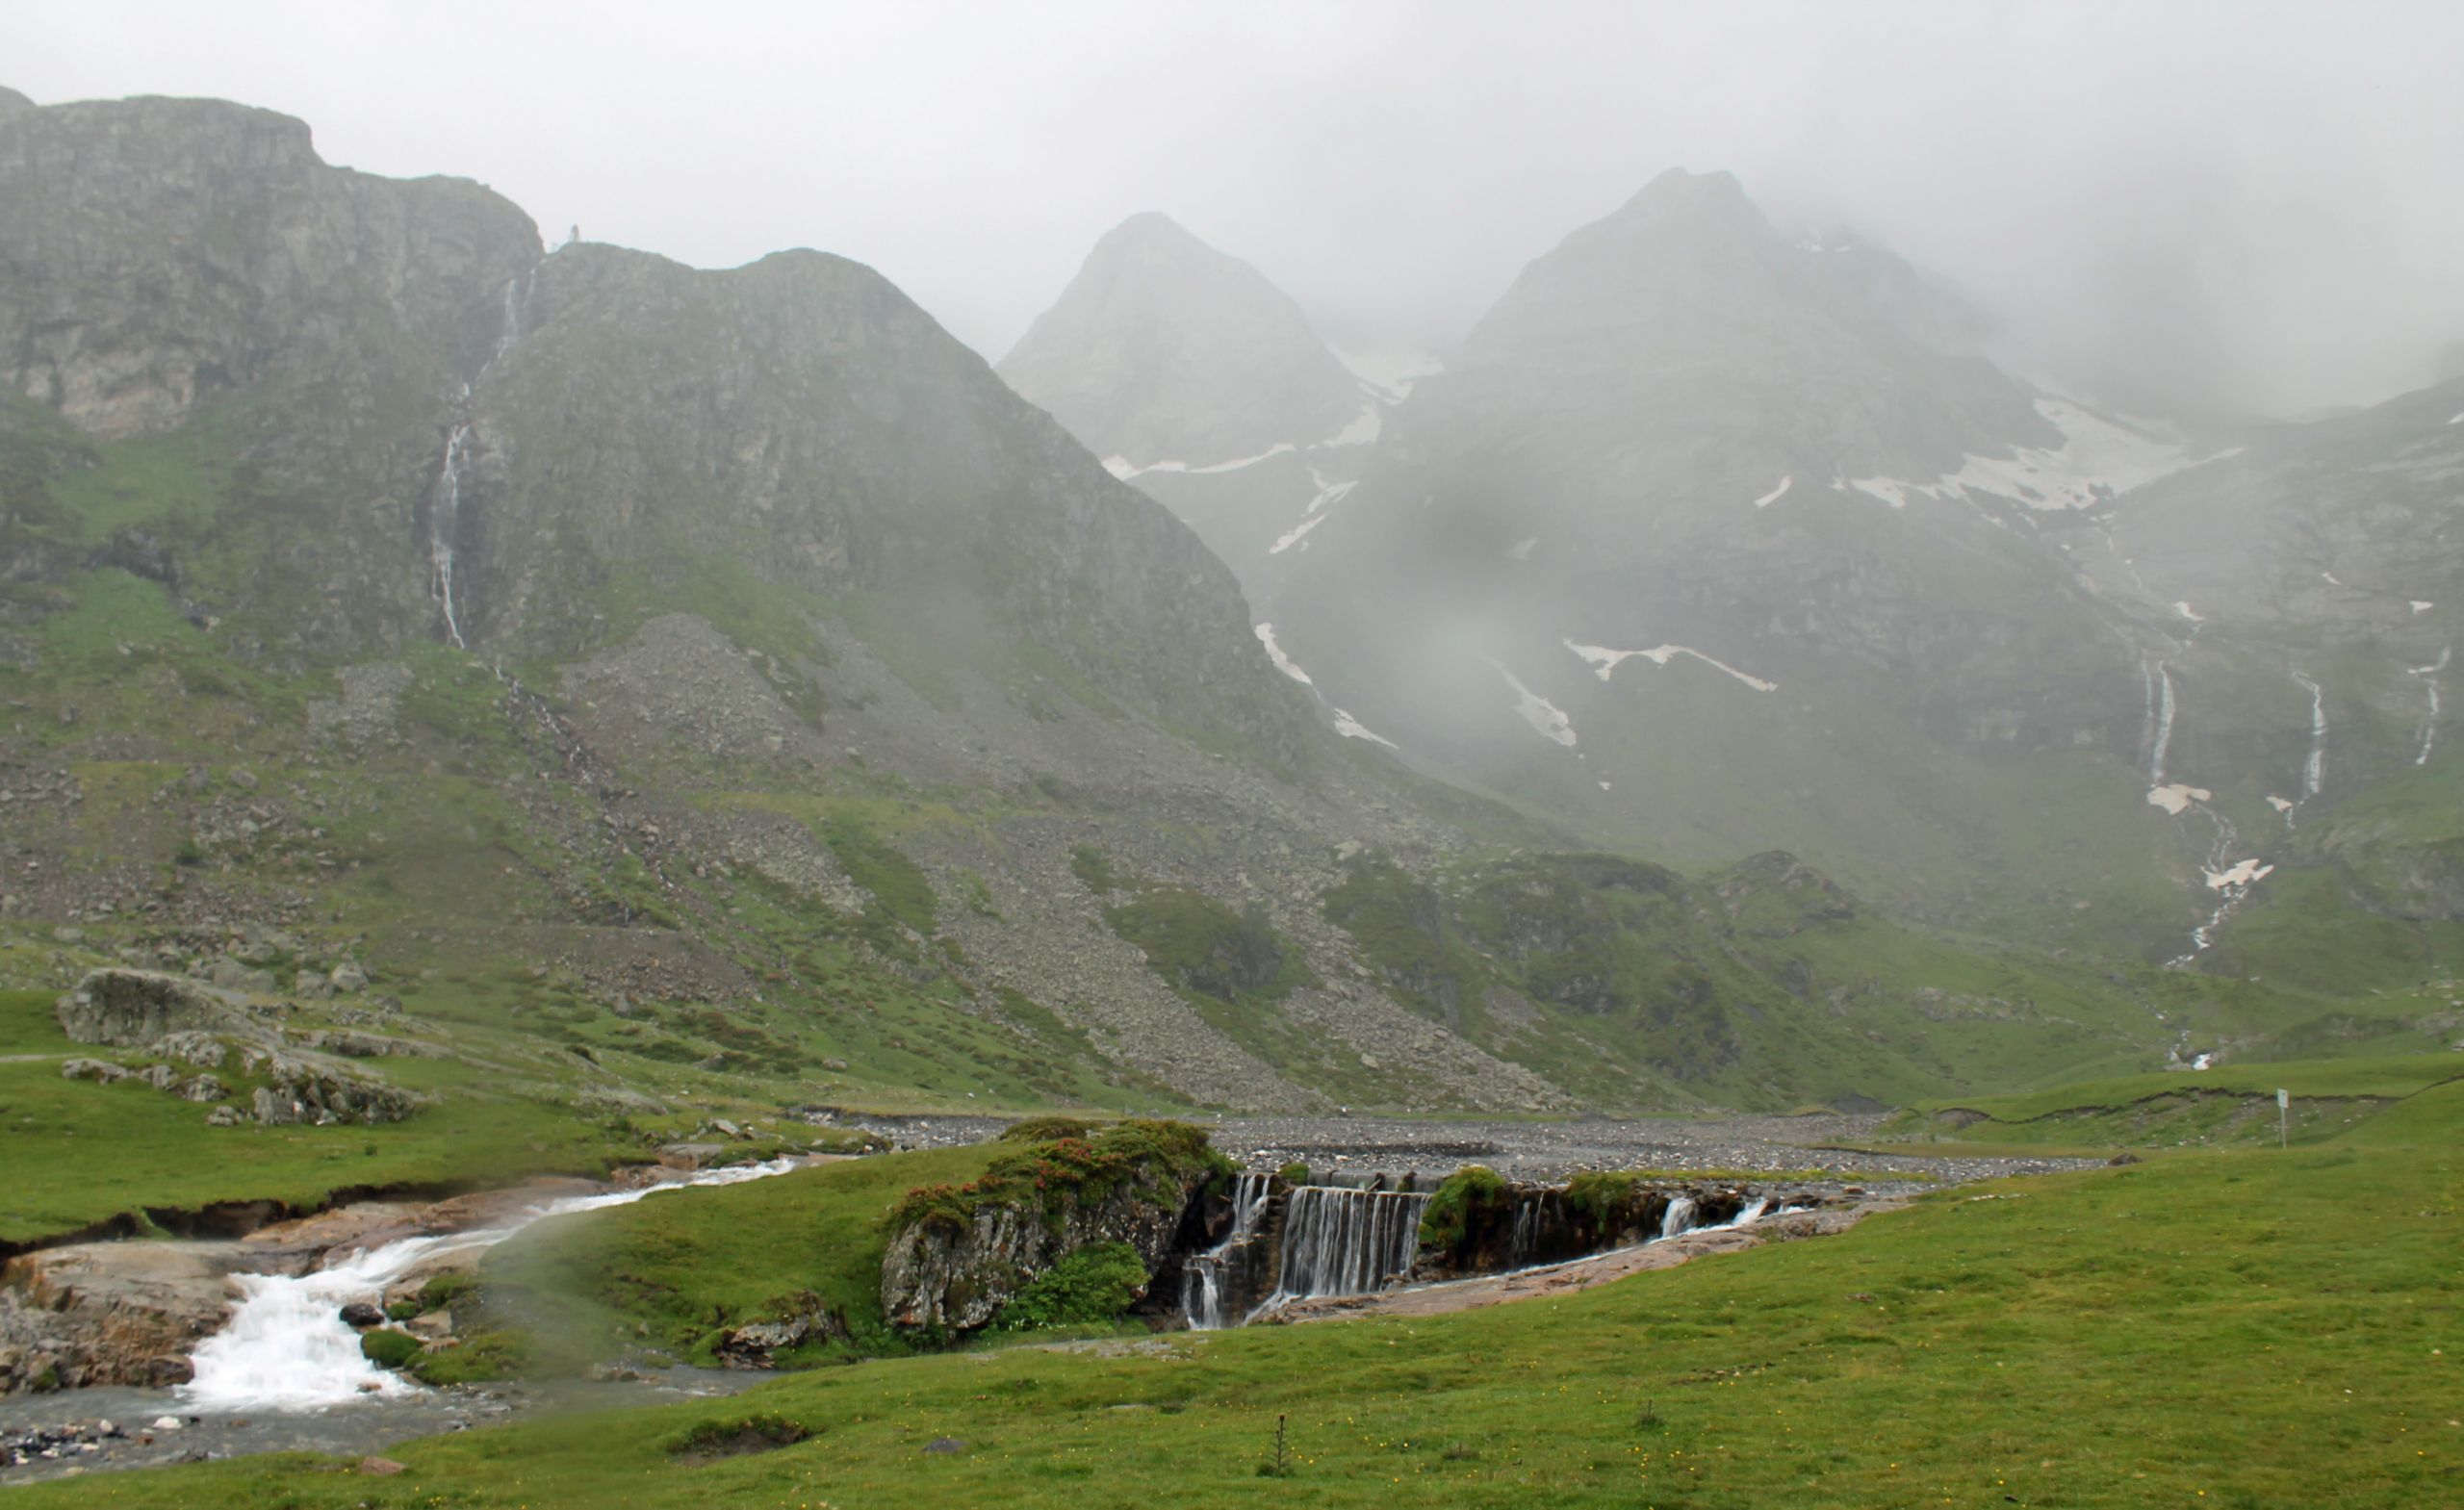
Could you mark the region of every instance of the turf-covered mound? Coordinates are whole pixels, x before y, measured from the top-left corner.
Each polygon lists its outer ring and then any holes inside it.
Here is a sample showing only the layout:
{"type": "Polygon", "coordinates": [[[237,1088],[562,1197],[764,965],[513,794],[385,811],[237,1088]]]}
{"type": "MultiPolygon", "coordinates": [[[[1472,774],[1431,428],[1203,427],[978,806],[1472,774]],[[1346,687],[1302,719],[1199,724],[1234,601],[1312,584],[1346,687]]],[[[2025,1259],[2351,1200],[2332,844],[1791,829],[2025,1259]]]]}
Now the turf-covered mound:
{"type": "Polygon", "coordinates": [[[1192,1200],[1207,1188],[1230,1179],[1232,1166],[1195,1127],[1174,1122],[1132,1120],[1107,1126],[1090,1136],[1006,1144],[970,1183],[918,1188],[894,1212],[880,1278],[880,1310],[895,1326],[927,1333],[963,1333],[983,1327],[1029,1293],[1038,1279],[1085,1250],[1124,1246],[1134,1252],[1149,1281],[1168,1261],[1192,1200]]]}

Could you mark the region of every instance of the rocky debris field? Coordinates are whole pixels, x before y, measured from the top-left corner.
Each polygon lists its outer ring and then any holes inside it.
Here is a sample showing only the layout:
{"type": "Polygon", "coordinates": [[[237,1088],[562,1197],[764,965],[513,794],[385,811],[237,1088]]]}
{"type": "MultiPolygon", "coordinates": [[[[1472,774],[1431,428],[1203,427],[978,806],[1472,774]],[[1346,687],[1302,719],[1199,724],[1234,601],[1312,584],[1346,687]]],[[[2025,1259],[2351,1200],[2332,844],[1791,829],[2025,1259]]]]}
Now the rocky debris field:
{"type": "Polygon", "coordinates": [[[1512,1181],[1557,1184],[1584,1170],[1654,1169],[1788,1174],[1821,1171],[1828,1179],[1796,1182],[1878,1185],[1967,1181],[2086,1166],[2094,1160],[2047,1158],[1986,1158],[1955,1151],[1870,1153],[1840,1146],[1872,1140],[1881,1116],[1836,1114],[1637,1120],[1585,1119],[1520,1122],[1345,1118],[1234,1118],[1213,1123],[1215,1145],[1245,1167],[1267,1169],[1298,1160],[1322,1176],[1330,1170],[1376,1171],[1412,1169],[1440,1174],[1470,1164],[1487,1165],[1512,1181]]]}
{"type": "MultiPolygon", "coordinates": [[[[1270,1170],[1300,1161],[1319,1178],[1337,1171],[1446,1173],[1470,1164],[1486,1165],[1513,1182],[1560,1183],[1585,1170],[1654,1169],[1796,1175],[1795,1184],[1883,1187],[1970,1181],[2089,1166],[2093,1159],[2039,1157],[1980,1157],[1945,1143],[1932,1150],[1864,1152],[1842,1145],[1872,1142],[1883,1116],[1835,1114],[1638,1120],[1490,1121],[1338,1117],[1249,1117],[1203,1121],[1216,1147],[1246,1169],[1270,1170]]],[[[977,1142],[997,1135],[1010,1119],[958,1114],[881,1115],[807,1108],[805,1118],[870,1130],[901,1148],[945,1147],[977,1142]]]]}

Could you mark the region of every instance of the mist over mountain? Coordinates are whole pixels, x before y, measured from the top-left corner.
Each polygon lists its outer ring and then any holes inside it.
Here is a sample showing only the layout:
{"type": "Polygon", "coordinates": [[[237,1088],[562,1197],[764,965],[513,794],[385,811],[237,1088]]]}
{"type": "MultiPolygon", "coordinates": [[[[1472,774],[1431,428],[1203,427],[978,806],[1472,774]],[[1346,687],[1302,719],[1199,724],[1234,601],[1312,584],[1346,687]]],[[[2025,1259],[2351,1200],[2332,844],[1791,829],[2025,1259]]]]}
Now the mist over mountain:
{"type": "Polygon", "coordinates": [[[2297,428],[2139,417],[2031,387],[1995,366],[1993,322],[1928,274],[1861,240],[1775,227],[1729,173],[1670,171],[1529,265],[1446,360],[1342,448],[1285,433],[1278,453],[1218,469],[1124,470],[1195,526],[1240,574],[1277,661],[1364,739],[1573,828],[1692,861],[1785,847],[1915,914],[2046,943],[2193,960],[2229,934],[2219,922],[2273,895],[2258,880],[2316,857],[2286,827],[2323,792],[2321,718],[2354,747],[2335,767],[2351,791],[2389,780],[2434,739],[2445,549],[2434,542],[2446,431],[2400,442],[2397,415],[2430,415],[2440,397],[2405,398],[2365,419],[2297,428]],[[2361,636],[2376,664],[2313,699],[2316,668],[2350,655],[2361,636]],[[2327,710],[2349,697],[2373,709],[2364,719],[2327,710]],[[2420,589],[2348,585],[2403,576],[2420,589]],[[2410,715],[2410,742],[2377,733],[2410,715]]]}
{"type": "Polygon", "coordinates": [[[1130,218],[1098,242],[1076,277],[998,366],[999,372],[1019,394],[1048,410],[1090,449],[1139,467],[1173,460],[1201,467],[1253,456],[1298,437],[1321,440],[1354,421],[1364,405],[1358,381],[1325,349],[1296,304],[1249,266],[1208,247],[1164,215],[1148,212],[1130,218]]]}
{"type": "MultiPolygon", "coordinates": [[[[1002,12],[961,17],[917,115],[896,54],[864,46],[909,13],[776,11],[751,79],[816,38],[802,107],[860,131],[779,131],[761,91],[706,154],[698,56],[742,17],[654,16],[668,87],[587,158],[652,183],[697,168],[833,232],[809,168],[860,142],[904,203],[944,197],[974,262],[956,334],[904,278],[799,233],[706,268],[585,237],[545,237],[522,196],[341,166],[294,115],[170,96],[42,105],[0,88],[0,1483],[41,1503],[2400,1498],[2455,1468],[2418,1408],[2464,1122],[2464,378],[2277,421],[2271,397],[2304,387],[2241,354],[2342,353],[2322,394],[2415,362],[2419,335],[2245,327],[2287,271],[2339,263],[2332,234],[2292,214],[2285,256],[2200,267],[2252,214],[2226,176],[2020,254],[2009,179],[2093,155],[1993,139],[1975,77],[1889,88],[1925,31],[1816,10],[1660,96],[1694,13],[1600,6],[1481,14],[1500,55],[1547,64],[1493,99],[1487,58],[1410,77],[1471,12],[1343,6],[1301,29],[1225,15],[1262,87],[1201,152],[1214,54],[1127,51],[1116,34],[1002,12]],[[1730,95],[1773,122],[1840,96],[1786,67],[1801,33],[1829,34],[1859,107],[1779,163],[1666,125],[1730,95]],[[1535,118],[1598,123],[1585,81],[1616,75],[1663,129],[1529,151],[1535,118]],[[996,368],[961,337],[1033,277],[1059,291],[996,368]],[[1036,239],[1141,202],[1186,206],[1220,246],[1143,211],[1079,259],[1036,239]],[[1915,112],[1927,149],[1861,180],[1829,151],[1915,112]],[[1974,195],[1966,251],[1907,210],[1921,166],[1974,195]],[[1412,243],[1367,230],[1444,175],[1453,233],[1412,243]],[[1698,1453],[1712,1407],[1793,1425],[1749,1452],[1698,1453]],[[2247,1340],[2300,1323],[2299,1375],[2252,1375],[2247,1340]],[[2076,310],[2015,307],[2030,277],[2102,292],[2076,310]],[[2120,1413],[2147,1449],[2118,1460],[2079,1424],[2120,1413]],[[962,141],[966,170],[912,173],[917,139],[962,141]],[[2306,1430],[2323,1391],[2378,1425],[2306,1430]],[[1101,127],[1045,162],[1035,144],[1069,115],[1101,127]],[[1047,50],[1111,56],[1091,94],[1047,50]]],[[[483,83],[535,20],[436,27],[419,84],[438,136],[412,169],[509,163],[483,83]]],[[[529,54],[529,141],[585,140],[624,7],[529,54]]],[[[2143,56],[2055,75],[2081,138],[2128,134],[2109,84],[2143,56]]],[[[388,18],[296,13],[300,54],[388,18]]],[[[1119,34],[1188,26],[1170,8],[1117,8],[1119,34]]]]}

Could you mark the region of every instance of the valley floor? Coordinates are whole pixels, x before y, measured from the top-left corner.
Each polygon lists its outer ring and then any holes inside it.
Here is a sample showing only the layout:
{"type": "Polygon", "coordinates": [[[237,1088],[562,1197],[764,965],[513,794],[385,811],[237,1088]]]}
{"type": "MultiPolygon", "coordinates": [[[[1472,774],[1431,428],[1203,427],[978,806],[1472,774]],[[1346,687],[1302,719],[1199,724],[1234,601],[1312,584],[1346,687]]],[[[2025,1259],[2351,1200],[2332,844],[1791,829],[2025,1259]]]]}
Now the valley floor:
{"type": "Polygon", "coordinates": [[[374,1477],[346,1457],[277,1456],[21,1487],[13,1505],[242,1506],[895,1505],[1396,1504],[2261,1506],[2427,1506],[2464,1496],[2464,1082],[2416,1093],[2348,1131],[2294,1148],[2176,1152],[2135,1163],[1940,1189],[1826,1241],[1784,1242],[1570,1294],[1447,1316],[1173,1336],[1116,1349],[1019,1347],[862,1364],[782,1378],[733,1399],[554,1418],[401,1444],[399,1475],[374,1477]]]}

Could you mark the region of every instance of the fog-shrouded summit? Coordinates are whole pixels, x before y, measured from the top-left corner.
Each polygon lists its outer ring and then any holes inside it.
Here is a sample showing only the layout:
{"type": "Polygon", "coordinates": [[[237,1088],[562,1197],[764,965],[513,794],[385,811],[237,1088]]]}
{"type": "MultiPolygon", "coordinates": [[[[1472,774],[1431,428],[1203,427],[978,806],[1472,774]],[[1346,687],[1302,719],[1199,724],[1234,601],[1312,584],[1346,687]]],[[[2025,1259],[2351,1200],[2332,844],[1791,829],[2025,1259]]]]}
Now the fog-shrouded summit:
{"type": "Polygon", "coordinates": [[[23,93],[0,85],[0,115],[36,108],[33,101],[23,93]]]}
{"type": "Polygon", "coordinates": [[[1320,340],[1297,305],[1251,266],[1205,244],[1164,214],[1149,211],[1132,217],[1102,237],[1061,296],[999,364],[1000,374],[1022,396],[1046,409],[1091,449],[1142,468],[1168,460],[1205,466],[1322,441],[1356,419],[1366,402],[1358,381],[1320,340]]]}
{"type": "Polygon", "coordinates": [[[2061,436],[2031,405],[2031,395],[1976,354],[1981,318],[1893,255],[1842,235],[1788,236],[1774,228],[1732,174],[1668,170],[1606,218],[1578,229],[1525,269],[1399,421],[1416,449],[1476,461],[1509,448],[1521,489],[1546,481],[1534,508],[1560,517],[1578,506],[1612,540],[1624,525],[1664,526],[1699,509],[1722,514],[1737,491],[1756,498],[1785,474],[1808,486],[1859,477],[1931,477],[1958,470],[1966,452],[2058,444],[2061,436]]]}
{"type": "Polygon", "coordinates": [[[2196,883],[2189,863],[2122,831],[2141,814],[2142,645],[2161,639],[2039,541],[2041,523],[2106,508],[2117,491],[2191,463],[2200,453],[2175,434],[2031,390],[1982,353],[1985,320],[1938,281],[1852,233],[1782,230],[1729,174],[1676,170],[1527,266],[1448,362],[1389,413],[1342,499],[1266,596],[1281,651],[1323,697],[1416,757],[1632,843],[1695,858],[1784,846],[1901,903],[1962,917],[2022,918],[2043,937],[2109,925],[2134,948],[2180,937],[2193,921],[2190,889],[2174,889],[2180,915],[2080,913],[2068,886],[2101,886],[2094,870],[2040,852],[2066,839],[1995,795],[2010,760],[2077,765],[2135,857],[2115,863],[2196,883]]]}

